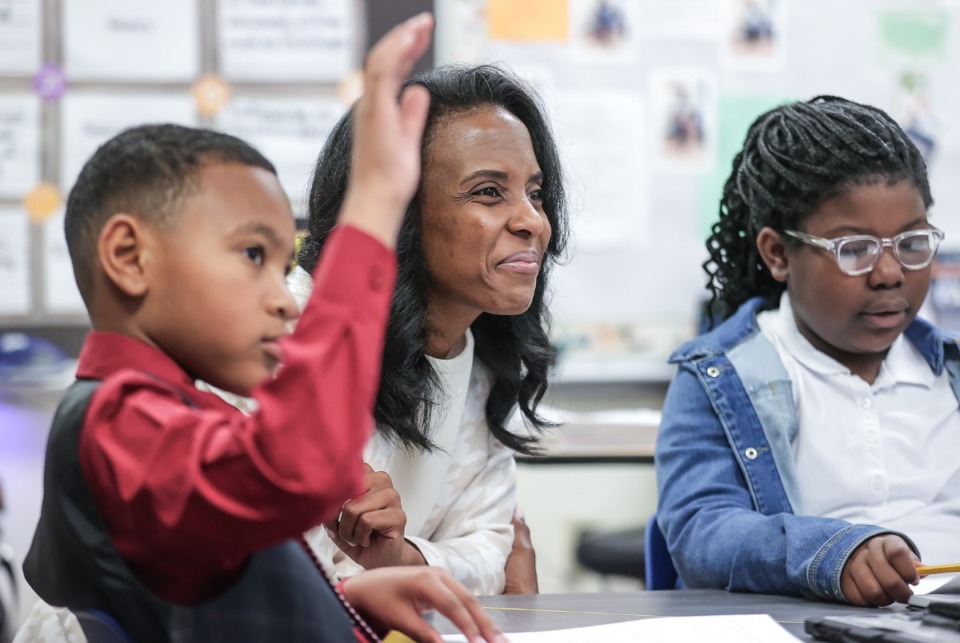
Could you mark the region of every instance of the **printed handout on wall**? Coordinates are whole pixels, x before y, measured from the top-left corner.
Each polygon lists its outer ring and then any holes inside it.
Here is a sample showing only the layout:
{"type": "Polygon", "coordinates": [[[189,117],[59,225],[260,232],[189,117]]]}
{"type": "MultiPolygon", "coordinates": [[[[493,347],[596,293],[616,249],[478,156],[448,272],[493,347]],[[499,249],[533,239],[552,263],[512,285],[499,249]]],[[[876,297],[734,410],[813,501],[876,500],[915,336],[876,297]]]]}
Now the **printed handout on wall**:
{"type": "Polygon", "coordinates": [[[44,311],[53,314],[75,314],[84,312],[85,308],[74,278],[72,266],[64,234],[64,213],[62,210],[49,219],[43,229],[43,246],[42,250],[44,283],[44,311]]]}
{"type": "Polygon", "coordinates": [[[0,94],[0,198],[23,198],[38,182],[40,171],[40,102],[37,97],[27,94],[0,94]]]}
{"type": "Polygon", "coordinates": [[[0,282],[3,294],[0,298],[0,315],[23,315],[30,312],[29,246],[29,220],[24,212],[15,208],[0,208],[0,282]]]}
{"type": "Polygon", "coordinates": [[[657,169],[701,172],[710,170],[715,159],[717,134],[716,130],[717,112],[716,78],[706,71],[694,70],[657,70],[650,74],[651,134],[654,164],[657,169]]]}
{"type": "Polygon", "coordinates": [[[41,63],[41,41],[42,27],[41,18],[42,0],[0,0],[0,74],[29,76],[36,72],[41,63]]]}
{"type": "Polygon", "coordinates": [[[295,3],[284,0],[219,0],[217,7],[219,19],[219,54],[222,74],[228,79],[266,82],[311,81],[335,81],[347,75],[358,64],[354,59],[355,35],[353,9],[354,3],[349,0],[299,0],[295,3]]]}
{"type": "Polygon", "coordinates": [[[63,1],[64,64],[68,78],[141,81],[190,81],[197,75],[199,67],[199,32],[196,0],[166,0],[162,2],[130,2],[126,0],[85,0],[79,2],[63,1]]]}
{"type": "Polygon", "coordinates": [[[275,163],[281,183],[291,201],[297,203],[304,200],[308,192],[311,175],[319,150],[331,130],[346,108],[340,101],[333,99],[316,99],[235,97],[218,116],[218,128],[250,142],[275,163]]]}
{"type": "Polygon", "coordinates": [[[67,94],[61,102],[61,186],[66,192],[72,186],[83,165],[100,145],[126,128],[145,123],[169,122],[192,126],[196,124],[196,114],[193,100],[188,95],[166,94],[140,94],[97,92],[83,93],[76,91],[67,94]]]}

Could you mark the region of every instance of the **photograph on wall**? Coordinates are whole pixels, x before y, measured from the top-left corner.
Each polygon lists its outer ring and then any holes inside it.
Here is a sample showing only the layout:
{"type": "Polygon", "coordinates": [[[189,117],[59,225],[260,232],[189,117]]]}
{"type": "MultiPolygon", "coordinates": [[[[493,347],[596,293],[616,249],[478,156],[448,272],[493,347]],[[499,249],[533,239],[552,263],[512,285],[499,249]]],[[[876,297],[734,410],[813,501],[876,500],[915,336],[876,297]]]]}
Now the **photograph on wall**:
{"type": "Polygon", "coordinates": [[[658,69],[650,73],[651,140],[655,168],[662,170],[700,172],[709,171],[715,158],[716,140],[717,102],[715,77],[707,71],[695,70],[676,70],[658,69]]]}
{"type": "Polygon", "coordinates": [[[640,47],[639,36],[639,3],[631,0],[572,0],[570,7],[571,60],[583,60],[593,62],[616,62],[627,63],[636,62],[639,58],[640,47]]]}
{"type": "Polygon", "coordinates": [[[784,63],[785,25],[784,9],[786,0],[723,0],[721,12],[720,58],[725,69],[732,71],[745,70],[770,71],[782,68],[784,63]]]}

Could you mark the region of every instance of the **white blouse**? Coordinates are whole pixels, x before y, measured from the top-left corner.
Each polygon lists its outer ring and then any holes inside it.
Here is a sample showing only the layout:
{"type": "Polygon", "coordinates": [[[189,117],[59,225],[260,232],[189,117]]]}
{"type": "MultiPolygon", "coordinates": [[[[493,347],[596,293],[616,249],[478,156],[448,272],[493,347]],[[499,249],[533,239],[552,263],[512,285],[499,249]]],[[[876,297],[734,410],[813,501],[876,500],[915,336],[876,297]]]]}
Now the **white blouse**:
{"type": "MultiPolygon", "coordinates": [[[[443,567],[475,594],[501,594],[505,581],[504,567],[513,543],[512,515],[516,506],[516,471],[513,453],[490,433],[485,416],[485,404],[490,388],[490,376],[486,369],[474,356],[474,339],[468,330],[466,346],[460,354],[450,359],[428,358],[438,375],[443,394],[434,411],[428,435],[438,448],[429,453],[409,452],[376,432],[365,449],[365,461],[376,470],[388,472],[399,494],[407,519],[405,535],[407,540],[419,549],[429,565],[443,567]]],[[[339,550],[328,537],[321,526],[308,533],[308,539],[320,559],[342,579],[363,569],[339,550]]],[[[305,301],[311,286],[310,275],[298,267],[291,274],[288,285],[300,304],[305,301]]]]}

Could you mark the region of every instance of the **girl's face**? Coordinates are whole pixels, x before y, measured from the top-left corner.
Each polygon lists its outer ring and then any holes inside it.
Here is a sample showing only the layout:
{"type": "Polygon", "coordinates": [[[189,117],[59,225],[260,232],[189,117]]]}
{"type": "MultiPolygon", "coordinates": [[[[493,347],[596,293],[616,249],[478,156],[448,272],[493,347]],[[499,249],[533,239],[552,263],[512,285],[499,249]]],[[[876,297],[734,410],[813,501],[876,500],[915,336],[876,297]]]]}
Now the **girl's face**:
{"type": "MultiPolygon", "coordinates": [[[[817,349],[832,357],[869,382],[874,380],[887,351],[893,342],[915,318],[926,296],[930,282],[930,267],[918,270],[906,270],[895,257],[891,248],[885,248],[872,270],[860,276],[849,276],[840,271],[832,252],[800,243],[781,244],[778,257],[766,261],[775,279],[786,282],[798,329],[817,349]]],[[[838,196],[827,201],[799,224],[799,231],[828,239],[859,234],[890,238],[904,231],[929,228],[922,196],[908,180],[892,184],[853,185],[838,196]]]]}

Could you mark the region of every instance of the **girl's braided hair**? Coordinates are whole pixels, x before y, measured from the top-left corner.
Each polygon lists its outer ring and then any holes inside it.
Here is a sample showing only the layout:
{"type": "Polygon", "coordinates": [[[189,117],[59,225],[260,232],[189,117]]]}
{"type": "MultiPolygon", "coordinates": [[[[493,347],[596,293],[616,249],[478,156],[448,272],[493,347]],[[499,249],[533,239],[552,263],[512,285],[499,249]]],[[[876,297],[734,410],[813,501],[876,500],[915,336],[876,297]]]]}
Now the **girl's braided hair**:
{"type": "MultiPolygon", "coordinates": [[[[744,302],[754,296],[763,296],[773,303],[786,287],[784,283],[775,281],[758,254],[756,243],[757,233],[766,226],[781,233],[786,229],[797,229],[804,218],[851,186],[908,180],[917,188],[927,209],[933,204],[925,163],[918,149],[897,123],[882,110],[834,96],[819,96],[807,101],[787,104],[768,111],[756,119],[749,129],[742,149],[734,159],[731,173],[725,184],[718,218],[706,243],[710,258],[702,265],[708,276],[707,288],[713,293],[708,310],[725,320],[744,302]]],[[[795,243],[791,238],[785,237],[785,243],[795,243]]]]}

